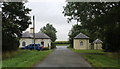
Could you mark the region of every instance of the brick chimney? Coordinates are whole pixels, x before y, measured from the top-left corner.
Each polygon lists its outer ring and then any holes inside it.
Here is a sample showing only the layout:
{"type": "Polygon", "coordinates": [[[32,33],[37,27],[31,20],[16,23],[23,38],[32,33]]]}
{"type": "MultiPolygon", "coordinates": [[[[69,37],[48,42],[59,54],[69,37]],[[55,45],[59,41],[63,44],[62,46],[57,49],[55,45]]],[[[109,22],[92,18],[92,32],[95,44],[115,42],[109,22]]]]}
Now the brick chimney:
{"type": "Polygon", "coordinates": [[[34,28],[32,27],[31,26],[29,33],[33,33],[34,28]]]}

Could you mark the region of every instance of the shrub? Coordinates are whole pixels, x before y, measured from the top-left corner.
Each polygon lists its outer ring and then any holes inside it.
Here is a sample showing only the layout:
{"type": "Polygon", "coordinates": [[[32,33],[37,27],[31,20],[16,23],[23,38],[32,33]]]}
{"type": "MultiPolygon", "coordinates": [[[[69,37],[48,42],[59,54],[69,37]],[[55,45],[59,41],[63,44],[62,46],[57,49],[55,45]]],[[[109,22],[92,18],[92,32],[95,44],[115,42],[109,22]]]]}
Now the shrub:
{"type": "Polygon", "coordinates": [[[51,49],[57,48],[56,47],[56,45],[53,41],[51,44],[51,49]]]}
{"type": "Polygon", "coordinates": [[[49,47],[44,47],[43,51],[44,50],[49,50],[49,47]]]}

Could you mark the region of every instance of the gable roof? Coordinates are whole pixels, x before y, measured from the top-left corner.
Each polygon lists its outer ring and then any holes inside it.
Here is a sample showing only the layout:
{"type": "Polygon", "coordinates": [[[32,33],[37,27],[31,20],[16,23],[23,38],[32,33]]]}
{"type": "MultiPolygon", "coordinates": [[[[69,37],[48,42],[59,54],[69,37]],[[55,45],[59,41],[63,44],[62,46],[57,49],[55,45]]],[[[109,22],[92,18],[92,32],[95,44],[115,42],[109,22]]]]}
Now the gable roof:
{"type": "Polygon", "coordinates": [[[79,33],[78,35],[73,38],[77,39],[89,39],[89,37],[82,33],[79,33]]]}
{"type": "MultiPolygon", "coordinates": [[[[44,33],[35,33],[35,38],[38,39],[50,39],[50,37],[44,33]]],[[[26,32],[22,34],[22,38],[33,38],[33,34],[28,32],[26,32]]]]}
{"type": "Polygon", "coordinates": [[[27,31],[28,32],[26,32],[22,34],[22,38],[32,38],[34,36],[32,35],[27,31]]]}
{"type": "Polygon", "coordinates": [[[95,39],[97,40],[93,41],[93,43],[104,43],[99,39],[95,39]]]}
{"type": "Polygon", "coordinates": [[[35,38],[47,39],[50,39],[50,37],[43,33],[35,33],[35,38]]]}

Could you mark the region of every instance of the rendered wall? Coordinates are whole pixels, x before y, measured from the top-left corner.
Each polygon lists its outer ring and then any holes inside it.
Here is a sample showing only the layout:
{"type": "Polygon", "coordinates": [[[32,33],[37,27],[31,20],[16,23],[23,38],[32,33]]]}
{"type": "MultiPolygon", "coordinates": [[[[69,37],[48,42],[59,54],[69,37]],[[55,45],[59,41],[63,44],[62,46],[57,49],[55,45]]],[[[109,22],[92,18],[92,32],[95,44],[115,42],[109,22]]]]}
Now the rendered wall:
{"type": "Polygon", "coordinates": [[[102,49],[102,44],[100,43],[96,44],[95,42],[94,45],[94,49],[102,49]]]}
{"type": "MultiPolygon", "coordinates": [[[[49,39],[35,39],[35,43],[38,44],[42,45],[41,44],[41,42],[44,42],[44,47],[49,47],[50,50],[51,48],[51,40],[49,39]]],[[[20,46],[18,47],[23,47],[22,44],[22,42],[25,42],[26,44],[26,46],[33,43],[33,39],[29,38],[21,38],[20,41],[20,46]]]]}
{"type": "Polygon", "coordinates": [[[73,42],[74,46],[73,45],[74,49],[89,49],[90,48],[89,45],[89,39],[74,39],[74,44],[73,42]],[[83,42],[83,46],[80,46],[80,42],[82,41],[83,42]]]}

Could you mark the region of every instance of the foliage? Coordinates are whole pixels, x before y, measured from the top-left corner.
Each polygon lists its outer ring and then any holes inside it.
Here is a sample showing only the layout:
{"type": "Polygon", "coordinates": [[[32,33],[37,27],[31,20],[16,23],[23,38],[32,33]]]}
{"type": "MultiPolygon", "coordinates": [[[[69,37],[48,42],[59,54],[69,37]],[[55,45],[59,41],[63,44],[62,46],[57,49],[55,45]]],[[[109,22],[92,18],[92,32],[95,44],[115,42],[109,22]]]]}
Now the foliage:
{"type": "Polygon", "coordinates": [[[69,41],[56,41],[55,44],[69,44],[69,41]]]}
{"type": "Polygon", "coordinates": [[[51,49],[52,49],[56,48],[56,44],[53,42],[51,42],[51,49]]]}
{"type": "Polygon", "coordinates": [[[56,35],[57,31],[56,30],[52,25],[53,24],[48,24],[50,23],[46,24],[46,26],[44,26],[44,27],[40,29],[40,32],[44,33],[49,36],[52,41],[52,42],[56,42],[54,41],[57,39],[56,35]]]}
{"type": "Polygon", "coordinates": [[[3,60],[2,62],[3,68],[5,67],[9,67],[7,68],[12,67],[31,67],[37,63],[38,62],[42,61],[46,56],[52,52],[52,50],[40,51],[35,51],[37,50],[32,51],[28,50],[20,50],[17,52],[18,53],[13,56],[9,58],[3,60]]]}
{"type": "Polygon", "coordinates": [[[2,41],[2,48],[3,48],[2,50],[3,52],[7,51],[16,50],[19,45],[19,39],[21,36],[22,31],[26,30],[28,28],[29,24],[31,24],[30,20],[30,16],[28,16],[28,15],[31,10],[25,7],[24,4],[25,3],[19,2],[6,2],[2,3],[2,38],[3,36],[2,41]]]}
{"type": "Polygon", "coordinates": [[[43,51],[44,50],[49,50],[49,47],[44,47],[43,51]]]}
{"type": "MultiPolygon", "coordinates": [[[[77,20],[77,22],[80,22],[82,27],[85,30],[86,29],[89,36],[91,38],[90,41],[94,41],[93,40],[98,38],[103,40],[104,44],[104,47],[103,48],[107,51],[118,51],[120,47],[119,48],[120,44],[119,45],[120,39],[119,37],[120,33],[120,12],[119,14],[120,10],[120,2],[95,2],[97,3],[93,2],[68,2],[64,8],[63,14],[66,16],[68,16],[68,22],[70,22],[72,20],[77,20]]],[[[72,39],[71,36],[70,39],[72,39]]]]}

